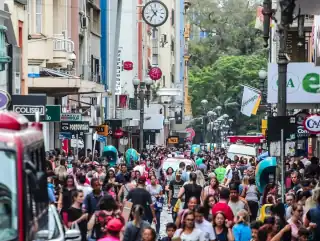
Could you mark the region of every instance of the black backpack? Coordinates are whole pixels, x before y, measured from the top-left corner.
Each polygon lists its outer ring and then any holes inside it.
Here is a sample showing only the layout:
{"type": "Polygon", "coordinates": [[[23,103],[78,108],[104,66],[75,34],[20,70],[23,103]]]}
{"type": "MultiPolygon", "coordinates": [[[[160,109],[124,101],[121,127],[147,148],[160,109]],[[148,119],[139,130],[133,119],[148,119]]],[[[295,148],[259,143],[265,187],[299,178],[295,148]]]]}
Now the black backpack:
{"type": "Polygon", "coordinates": [[[240,176],[239,172],[240,172],[236,167],[233,172],[232,169],[229,169],[227,173],[227,177],[230,171],[232,171],[232,176],[231,183],[235,183],[240,184],[241,182],[240,176]]]}

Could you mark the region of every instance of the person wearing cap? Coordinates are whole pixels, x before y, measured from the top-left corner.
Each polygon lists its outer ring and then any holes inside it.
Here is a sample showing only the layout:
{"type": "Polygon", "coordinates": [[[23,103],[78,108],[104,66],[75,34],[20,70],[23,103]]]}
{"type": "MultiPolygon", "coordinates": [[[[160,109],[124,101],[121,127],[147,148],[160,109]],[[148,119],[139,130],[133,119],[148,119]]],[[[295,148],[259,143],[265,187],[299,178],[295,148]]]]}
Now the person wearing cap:
{"type": "Polygon", "coordinates": [[[156,224],[156,216],[154,206],[152,200],[151,194],[147,191],[145,187],[146,183],[146,179],[145,176],[141,176],[138,180],[137,187],[129,191],[128,195],[125,199],[125,201],[131,201],[133,205],[133,206],[138,204],[144,207],[145,209],[145,214],[143,218],[143,219],[147,221],[148,221],[151,225],[152,221],[156,224]]]}
{"type": "Polygon", "coordinates": [[[120,233],[122,229],[124,226],[124,222],[121,220],[117,218],[112,218],[112,219],[108,221],[106,226],[107,232],[106,238],[105,236],[104,238],[97,240],[100,241],[120,241],[120,233]]]}

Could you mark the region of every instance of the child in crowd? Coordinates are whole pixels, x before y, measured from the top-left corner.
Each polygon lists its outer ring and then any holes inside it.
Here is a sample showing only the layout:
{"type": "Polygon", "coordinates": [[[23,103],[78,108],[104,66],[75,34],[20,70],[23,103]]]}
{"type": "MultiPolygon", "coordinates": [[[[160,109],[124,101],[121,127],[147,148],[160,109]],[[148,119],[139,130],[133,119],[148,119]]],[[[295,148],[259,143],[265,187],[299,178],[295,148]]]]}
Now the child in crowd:
{"type": "Polygon", "coordinates": [[[177,228],[175,224],[173,223],[169,223],[166,225],[166,229],[167,237],[162,238],[161,241],[171,241],[174,234],[177,228]]]}

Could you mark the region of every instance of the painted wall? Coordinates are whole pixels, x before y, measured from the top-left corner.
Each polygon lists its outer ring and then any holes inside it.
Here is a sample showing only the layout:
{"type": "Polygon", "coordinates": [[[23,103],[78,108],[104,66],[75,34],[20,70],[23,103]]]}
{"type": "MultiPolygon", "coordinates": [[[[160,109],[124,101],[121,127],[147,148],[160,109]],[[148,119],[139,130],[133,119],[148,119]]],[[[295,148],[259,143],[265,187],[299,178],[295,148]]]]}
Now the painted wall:
{"type": "Polygon", "coordinates": [[[138,74],[138,60],[137,37],[138,39],[137,30],[137,5],[136,1],[128,0],[123,0],[123,5],[121,15],[121,20],[122,24],[121,26],[120,33],[119,48],[121,48],[120,65],[120,76],[121,94],[129,94],[130,98],[134,98],[134,88],[132,82],[133,78],[138,74]],[[123,61],[131,61],[134,65],[134,70],[130,71],[123,70],[122,65],[123,61]]]}

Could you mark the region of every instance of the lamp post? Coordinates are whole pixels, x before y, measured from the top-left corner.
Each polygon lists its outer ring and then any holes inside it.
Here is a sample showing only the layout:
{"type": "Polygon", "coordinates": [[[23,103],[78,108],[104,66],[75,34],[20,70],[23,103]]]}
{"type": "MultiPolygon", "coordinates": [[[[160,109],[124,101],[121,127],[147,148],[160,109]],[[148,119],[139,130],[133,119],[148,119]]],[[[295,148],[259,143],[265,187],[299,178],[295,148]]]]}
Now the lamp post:
{"type": "Polygon", "coordinates": [[[226,114],[223,114],[223,115],[216,119],[213,123],[213,131],[215,134],[217,145],[218,143],[220,147],[223,143],[223,142],[228,134],[233,134],[232,130],[231,132],[231,127],[233,123],[233,119],[229,118],[230,117],[226,114]]]}
{"type": "Polygon", "coordinates": [[[265,103],[266,98],[264,97],[266,97],[265,92],[265,82],[267,77],[267,73],[266,69],[263,68],[259,71],[258,76],[259,74],[260,84],[260,90],[262,95],[261,98],[261,104],[264,105],[265,103]]]}
{"type": "Polygon", "coordinates": [[[144,125],[144,102],[146,99],[147,103],[148,108],[149,107],[150,99],[150,89],[152,82],[151,77],[147,76],[144,78],[145,82],[141,82],[139,78],[135,77],[132,81],[132,82],[134,86],[134,90],[135,106],[137,106],[137,101],[139,97],[140,103],[140,114],[139,133],[139,150],[141,151],[143,150],[144,138],[144,133],[143,129],[144,125]],[[144,86],[146,86],[146,90],[145,91],[144,86]]]}
{"type": "MultiPolygon", "coordinates": [[[[206,118],[205,115],[202,119],[203,125],[203,143],[205,143],[206,139],[206,118]]],[[[204,113],[206,113],[206,110],[208,102],[206,99],[203,99],[201,102],[201,103],[204,113]]]]}

